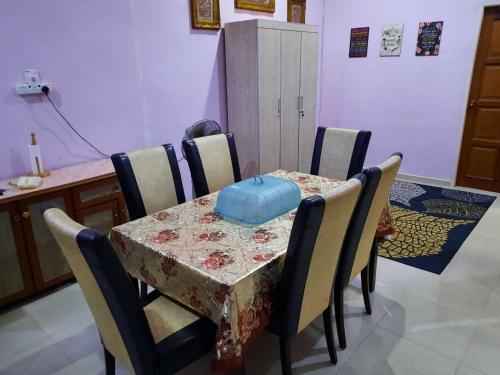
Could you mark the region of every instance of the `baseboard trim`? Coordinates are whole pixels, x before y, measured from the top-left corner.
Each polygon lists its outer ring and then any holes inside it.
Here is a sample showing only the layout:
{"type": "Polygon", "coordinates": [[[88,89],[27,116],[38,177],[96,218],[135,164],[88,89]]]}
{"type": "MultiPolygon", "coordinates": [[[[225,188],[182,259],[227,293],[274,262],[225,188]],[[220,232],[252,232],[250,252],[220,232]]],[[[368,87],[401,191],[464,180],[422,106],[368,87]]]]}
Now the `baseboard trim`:
{"type": "Polygon", "coordinates": [[[493,196],[500,197],[500,193],[493,192],[464,187],[458,187],[450,181],[440,179],[430,178],[419,176],[405,174],[401,174],[397,173],[396,179],[409,182],[445,188],[457,189],[470,192],[472,193],[489,195],[493,196]]]}
{"type": "Polygon", "coordinates": [[[425,177],[413,175],[408,174],[398,173],[396,179],[416,183],[424,184],[434,186],[448,188],[453,187],[451,181],[440,179],[425,177]]]}

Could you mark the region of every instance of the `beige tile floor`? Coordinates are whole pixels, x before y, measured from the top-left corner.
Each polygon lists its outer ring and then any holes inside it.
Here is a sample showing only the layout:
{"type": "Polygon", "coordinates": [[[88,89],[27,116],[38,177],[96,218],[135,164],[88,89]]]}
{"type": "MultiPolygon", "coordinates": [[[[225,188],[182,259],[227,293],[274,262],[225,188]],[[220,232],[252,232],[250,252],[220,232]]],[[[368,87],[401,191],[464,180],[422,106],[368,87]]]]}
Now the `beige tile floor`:
{"type": "MultiPolygon", "coordinates": [[[[380,258],[373,315],[365,315],[358,281],[346,293],[346,317],[348,348],[338,352],[339,362],[335,367],[330,365],[320,320],[300,334],[293,344],[294,374],[389,375],[427,374],[446,375],[500,375],[500,200],[497,199],[441,276],[433,274],[380,258]]],[[[77,284],[72,284],[45,297],[0,315],[0,374],[75,374],[104,374],[104,365],[99,337],[88,308],[77,284]]],[[[266,334],[259,338],[248,354],[246,367],[248,374],[280,374],[278,341],[274,336],[266,334]]],[[[207,355],[182,371],[183,375],[208,373],[211,357],[207,355]]],[[[118,373],[126,373],[119,368],[118,373]]]]}

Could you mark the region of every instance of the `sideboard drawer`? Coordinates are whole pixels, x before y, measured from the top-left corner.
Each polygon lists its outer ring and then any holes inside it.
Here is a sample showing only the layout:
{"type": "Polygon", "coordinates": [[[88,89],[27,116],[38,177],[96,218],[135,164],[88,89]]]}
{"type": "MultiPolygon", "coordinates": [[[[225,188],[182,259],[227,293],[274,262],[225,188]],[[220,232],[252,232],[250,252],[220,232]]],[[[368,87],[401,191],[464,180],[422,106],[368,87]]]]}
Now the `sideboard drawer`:
{"type": "Polygon", "coordinates": [[[76,208],[84,208],[93,206],[116,198],[122,195],[120,186],[118,180],[114,177],[105,180],[80,186],[73,189],[73,200],[76,208]]]}

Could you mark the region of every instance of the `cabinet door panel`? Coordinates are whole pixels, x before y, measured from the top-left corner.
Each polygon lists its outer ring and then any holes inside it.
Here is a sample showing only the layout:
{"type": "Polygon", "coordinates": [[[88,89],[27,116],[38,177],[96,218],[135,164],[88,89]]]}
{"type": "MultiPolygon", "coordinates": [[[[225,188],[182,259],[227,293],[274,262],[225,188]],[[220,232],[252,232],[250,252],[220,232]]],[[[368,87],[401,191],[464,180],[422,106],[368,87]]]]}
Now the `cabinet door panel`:
{"type": "Polygon", "coordinates": [[[72,216],[71,208],[70,193],[66,191],[53,194],[49,194],[27,202],[23,202],[21,207],[24,223],[26,238],[35,281],[36,288],[39,290],[66,280],[72,277],[71,271],[59,247],[47,226],[39,210],[42,203],[54,203],[72,216]]]}
{"type": "Polygon", "coordinates": [[[281,31],[272,29],[258,29],[259,61],[259,152],[260,174],[265,174],[280,168],[280,120],[279,113],[281,61],[281,31]]]}
{"type": "Polygon", "coordinates": [[[0,303],[6,303],[22,297],[32,292],[33,288],[29,265],[25,249],[20,220],[20,216],[15,205],[8,205],[0,208],[0,237],[1,241],[0,254],[0,303]]]}
{"type": "Polygon", "coordinates": [[[109,179],[80,186],[73,189],[73,201],[75,205],[75,208],[84,208],[94,206],[98,204],[106,202],[121,195],[121,188],[117,179],[115,178],[111,178],[109,179]]]}
{"type": "Polygon", "coordinates": [[[280,154],[281,168],[294,171],[298,169],[298,151],[299,136],[298,131],[299,121],[298,100],[300,89],[300,70],[301,48],[301,32],[287,31],[282,31],[281,68],[281,150],[280,154]]]}
{"type": "Polygon", "coordinates": [[[299,172],[309,173],[311,164],[316,128],[316,108],[317,86],[318,48],[318,34],[314,33],[302,32],[301,57],[301,62],[300,95],[302,98],[302,111],[299,120],[299,172]]]}
{"type": "Polygon", "coordinates": [[[76,220],[87,227],[108,235],[112,227],[119,225],[121,221],[120,218],[118,201],[115,200],[87,209],[77,211],[76,216],[76,220]]]}

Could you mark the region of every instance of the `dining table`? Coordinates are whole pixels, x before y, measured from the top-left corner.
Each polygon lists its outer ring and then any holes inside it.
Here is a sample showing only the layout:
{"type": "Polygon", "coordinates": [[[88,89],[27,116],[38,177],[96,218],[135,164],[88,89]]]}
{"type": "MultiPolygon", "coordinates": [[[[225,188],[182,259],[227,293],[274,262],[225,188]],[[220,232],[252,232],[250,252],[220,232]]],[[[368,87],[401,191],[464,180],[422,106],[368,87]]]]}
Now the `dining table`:
{"type": "MultiPolygon", "coordinates": [[[[296,212],[294,209],[262,224],[249,224],[214,213],[218,191],[113,228],[110,233],[110,239],[125,269],[134,277],[145,282],[198,314],[210,318],[218,327],[215,344],[215,355],[212,366],[214,370],[229,371],[239,368],[243,364],[244,354],[250,344],[271,321],[273,290],[280,277],[296,212]]],[[[334,189],[346,182],[326,177],[282,170],[277,170],[268,175],[294,181],[299,187],[302,199],[334,189]]]]}

